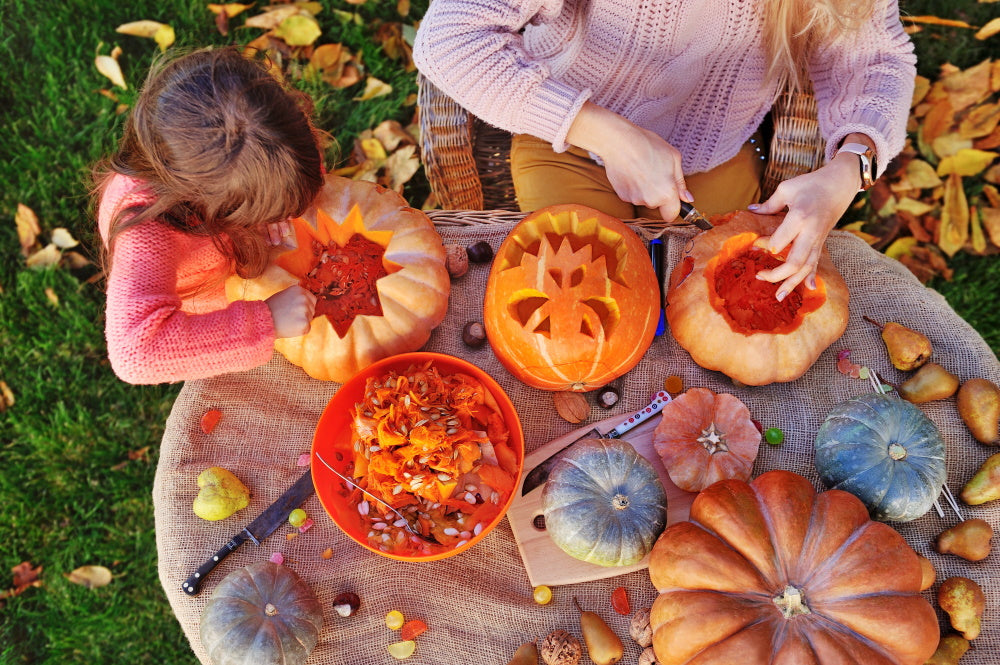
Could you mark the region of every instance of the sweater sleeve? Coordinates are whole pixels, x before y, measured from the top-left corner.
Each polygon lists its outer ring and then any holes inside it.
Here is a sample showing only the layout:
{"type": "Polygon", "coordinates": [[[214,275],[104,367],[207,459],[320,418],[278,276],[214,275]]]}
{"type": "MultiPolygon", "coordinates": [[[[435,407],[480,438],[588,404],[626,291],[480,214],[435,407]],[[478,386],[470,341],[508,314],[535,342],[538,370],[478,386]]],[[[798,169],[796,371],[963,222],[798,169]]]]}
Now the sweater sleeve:
{"type": "Polygon", "coordinates": [[[579,90],[553,79],[548,68],[525,53],[519,31],[534,18],[556,15],[563,0],[434,0],[423,18],[414,43],[413,57],[418,68],[424,76],[473,114],[491,124],[510,132],[530,134],[552,143],[557,152],[566,150],[565,137],[579,110],[592,93],[588,90],[579,90]]]}
{"type": "Polygon", "coordinates": [[[913,93],[916,71],[913,44],[902,28],[897,0],[877,3],[872,17],[858,29],[847,32],[837,41],[814,56],[809,67],[817,103],[821,131],[827,142],[826,157],[831,159],[846,135],[857,132],[869,136],[875,143],[879,176],[888,164],[904,147],[906,136],[906,124],[913,93]]]}
{"type": "Polygon", "coordinates": [[[122,232],[116,244],[107,290],[106,331],[109,358],[114,371],[124,381],[141,385],[195,379],[252,368],[268,361],[272,355],[275,334],[270,310],[263,301],[237,301],[220,310],[197,314],[182,311],[182,300],[177,291],[177,262],[186,248],[182,232],[156,222],[147,222],[122,232]]]}

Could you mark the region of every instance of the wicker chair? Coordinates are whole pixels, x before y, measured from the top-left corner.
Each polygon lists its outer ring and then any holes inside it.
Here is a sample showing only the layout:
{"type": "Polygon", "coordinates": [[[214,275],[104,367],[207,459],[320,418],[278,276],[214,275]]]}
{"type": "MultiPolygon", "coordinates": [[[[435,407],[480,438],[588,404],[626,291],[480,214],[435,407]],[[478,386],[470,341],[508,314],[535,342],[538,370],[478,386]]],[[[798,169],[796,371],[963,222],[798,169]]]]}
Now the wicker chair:
{"type": "MultiPolygon", "coordinates": [[[[511,134],[491,126],[469,113],[425,78],[418,76],[418,95],[422,156],[430,186],[441,208],[459,210],[517,210],[509,163],[511,134]]],[[[816,168],[822,163],[825,145],[819,132],[815,100],[811,91],[782,93],[774,106],[765,127],[765,144],[769,144],[769,153],[762,184],[763,195],[767,198],[781,181],[816,168]]]]}

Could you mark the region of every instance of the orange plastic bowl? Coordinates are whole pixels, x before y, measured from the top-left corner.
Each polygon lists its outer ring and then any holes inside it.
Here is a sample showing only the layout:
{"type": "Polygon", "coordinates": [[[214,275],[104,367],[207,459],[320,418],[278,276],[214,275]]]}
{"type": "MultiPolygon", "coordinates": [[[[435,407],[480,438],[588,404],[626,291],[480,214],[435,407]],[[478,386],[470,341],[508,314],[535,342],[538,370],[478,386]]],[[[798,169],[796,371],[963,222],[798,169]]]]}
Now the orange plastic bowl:
{"type": "Polygon", "coordinates": [[[380,555],[403,561],[428,561],[444,559],[467,550],[483,539],[504,517],[515,495],[524,461],[524,438],[519,418],[510,399],[495,380],[478,367],[454,356],[429,352],[414,352],[396,355],[377,361],[348,380],[332,398],[320,417],[312,444],[311,465],[316,492],[325,510],[342,531],[358,544],[380,555]],[[353,457],[352,409],[362,400],[368,379],[386,375],[391,369],[403,374],[410,366],[421,366],[428,361],[443,375],[458,373],[467,374],[480,382],[492,395],[499,406],[501,416],[509,432],[508,444],[517,456],[517,473],[512,490],[496,516],[476,534],[460,545],[448,548],[438,545],[429,545],[428,550],[400,553],[384,551],[367,540],[370,527],[361,517],[358,505],[362,499],[375,503],[371,496],[364,496],[332,471],[318,458],[317,453],[339,473],[352,480],[351,469],[353,457]]]}

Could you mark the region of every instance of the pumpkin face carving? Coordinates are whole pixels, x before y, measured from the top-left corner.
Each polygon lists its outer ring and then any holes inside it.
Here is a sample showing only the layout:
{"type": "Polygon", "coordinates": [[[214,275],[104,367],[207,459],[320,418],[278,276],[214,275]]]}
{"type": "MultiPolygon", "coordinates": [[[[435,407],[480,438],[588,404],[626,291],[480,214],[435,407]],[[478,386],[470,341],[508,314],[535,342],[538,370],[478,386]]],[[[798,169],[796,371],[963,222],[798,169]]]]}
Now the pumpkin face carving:
{"type": "Polygon", "coordinates": [[[743,384],[758,385],[795,380],[805,373],[828,346],[842,335],[847,326],[849,293],[845,283],[825,251],[819,260],[815,290],[809,290],[802,283],[779,303],[774,297],[779,285],[755,279],[756,272],[778,266],[782,258],[756,246],[756,240],[772,233],[783,218],[740,211],[716,221],[716,227],[694,237],[672,273],[667,295],[666,316],[675,339],[703,368],[720,371],[743,384]]]}
{"type": "Polygon", "coordinates": [[[709,486],[693,500],[689,521],[677,522],[666,529],[650,553],[649,576],[660,593],[652,607],[650,620],[656,661],[662,665],[704,665],[808,663],[812,665],[863,663],[867,665],[922,665],[935,650],[940,635],[935,609],[920,594],[922,576],[919,558],[898,532],[883,523],[871,521],[863,504],[849,493],[835,489],[818,494],[809,481],[795,473],[781,470],[764,473],[750,483],[728,479],[709,486]]]}
{"type": "Polygon", "coordinates": [[[489,276],[484,307],[484,325],[493,351],[506,368],[526,384],[543,390],[580,392],[600,387],[634,367],[652,342],[659,312],[658,284],[643,244],[623,222],[587,207],[561,204],[531,213],[514,228],[498,250],[489,276]]]}
{"type": "Polygon", "coordinates": [[[445,251],[441,239],[426,214],[408,207],[404,199],[394,192],[371,183],[330,176],[311,209],[294,221],[296,248],[278,255],[263,275],[252,280],[229,279],[227,290],[230,299],[262,300],[297,282],[317,295],[316,313],[308,333],[300,337],[277,339],[274,347],[313,378],[343,383],[363,368],[385,357],[421,348],[446,315],[451,282],[445,266],[445,251]]]}

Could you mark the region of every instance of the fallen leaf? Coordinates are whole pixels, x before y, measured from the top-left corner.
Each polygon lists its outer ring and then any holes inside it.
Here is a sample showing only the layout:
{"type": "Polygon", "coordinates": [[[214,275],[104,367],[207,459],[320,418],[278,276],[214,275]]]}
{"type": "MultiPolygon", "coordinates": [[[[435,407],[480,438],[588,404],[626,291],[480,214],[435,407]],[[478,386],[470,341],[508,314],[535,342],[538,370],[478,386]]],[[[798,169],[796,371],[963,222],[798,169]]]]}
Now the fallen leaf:
{"type": "Polygon", "coordinates": [[[965,138],[978,138],[990,135],[1000,123],[1000,102],[985,104],[981,104],[971,109],[959,124],[959,135],[965,138]]]}
{"type": "Polygon", "coordinates": [[[903,22],[918,23],[951,27],[968,28],[970,29],[974,27],[964,21],[949,19],[944,19],[934,16],[910,16],[904,15],[900,17],[903,22]]]}
{"type": "Polygon", "coordinates": [[[51,243],[27,257],[26,262],[27,267],[35,269],[42,269],[57,266],[61,258],[61,252],[55,244],[51,243]]]}
{"type": "Polygon", "coordinates": [[[920,129],[921,139],[929,145],[933,143],[938,137],[944,135],[950,128],[953,123],[954,113],[955,112],[949,100],[944,99],[933,104],[929,109],[924,117],[924,121],[920,129]]]}
{"type": "Polygon", "coordinates": [[[309,15],[297,14],[284,19],[274,30],[274,35],[282,39],[291,46],[308,46],[312,44],[318,39],[322,32],[316,19],[309,15]]]}
{"type": "Polygon", "coordinates": [[[115,85],[124,89],[128,88],[119,65],[116,59],[107,55],[99,55],[95,57],[95,65],[98,71],[107,78],[115,85]]]}
{"type": "Polygon", "coordinates": [[[933,210],[933,206],[921,201],[907,197],[902,197],[897,203],[897,213],[900,211],[904,211],[916,216],[921,216],[933,210]]]}
{"type": "Polygon", "coordinates": [[[944,77],[941,82],[951,105],[957,111],[964,109],[987,98],[991,93],[991,72],[992,64],[991,60],[987,59],[980,63],[967,69],[954,72],[944,77]]]}
{"type": "Polygon", "coordinates": [[[961,178],[958,173],[952,172],[945,182],[944,191],[944,200],[941,215],[941,222],[938,232],[937,244],[945,254],[951,257],[963,247],[969,236],[969,209],[961,178]]]}
{"type": "Polygon", "coordinates": [[[46,297],[53,306],[58,307],[60,303],[58,295],[55,292],[51,287],[44,288],[44,293],[46,297]]]}
{"type": "Polygon", "coordinates": [[[987,243],[983,228],[980,222],[980,217],[975,206],[971,206],[969,210],[970,224],[970,243],[972,248],[975,253],[981,254],[985,253],[987,247],[987,243]]]}
{"type": "Polygon", "coordinates": [[[62,253],[62,261],[70,270],[79,270],[92,265],[92,262],[80,253],[72,251],[67,251],[62,253]]]}
{"type": "Polygon", "coordinates": [[[934,167],[926,161],[921,159],[913,159],[906,165],[905,175],[912,187],[919,189],[928,189],[942,185],[942,181],[935,171],[934,167]]]}
{"type": "Polygon", "coordinates": [[[407,16],[410,11],[410,0],[397,0],[397,13],[402,16],[407,16]]]}
{"type": "Polygon", "coordinates": [[[1000,207],[980,208],[981,222],[991,242],[995,246],[1000,247],[1000,207]]]}
{"type": "Polygon", "coordinates": [[[78,568],[65,576],[71,582],[85,587],[89,589],[97,588],[105,586],[112,581],[112,575],[109,569],[103,566],[95,565],[85,565],[78,568]]]}
{"type": "Polygon", "coordinates": [[[13,585],[10,589],[0,592],[0,599],[12,597],[20,594],[31,587],[40,587],[42,584],[40,577],[42,566],[32,567],[29,561],[25,561],[11,568],[13,579],[13,585]]]}
{"type": "Polygon", "coordinates": [[[387,172],[389,188],[399,193],[403,193],[403,185],[411,179],[419,169],[421,165],[419,157],[415,154],[416,146],[411,144],[401,147],[390,155],[386,161],[385,166],[387,172]]]}
{"type": "Polygon", "coordinates": [[[261,14],[247,18],[245,22],[246,27],[258,28],[266,30],[272,30],[276,28],[286,19],[299,13],[299,8],[292,4],[286,4],[284,5],[275,5],[265,8],[261,14]]]}
{"type": "Polygon", "coordinates": [[[559,416],[571,423],[579,423],[588,417],[590,412],[590,405],[586,398],[582,393],[567,391],[552,392],[553,401],[555,408],[559,416]]]}
{"type": "Polygon", "coordinates": [[[354,98],[354,101],[366,101],[376,97],[383,96],[392,92],[392,87],[388,84],[370,75],[366,80],[366,86],[364,91],[361,96],[354,98]]]}
{"type": "Polygon", "coordinates": [[[387,153],[383,144],[376,138],[372,136],[361,136],[359,142],[362,150],[365,157],[370,160],[377,161],[381,161],[387,159],[387,153]]]}
{"type": "Polygon", "coordinates": [[[963,138],[956,132],[952,132],[935,138],[932,143],[932,148],[934,152],[939,158],[943,159],[953,155],[963,149],[972,149],[972,143],[971,139],[963,138]]]}
{"type": "Polygon", "coordinates": [[[985,181],[996,185],[1000,185],[1000,164],[994,164],[984,173],[982,177],[985,181]]]}
{"type": "Polygon", "coordinates": [[[887,257],[899,260],[902,256],[911,254],[912,248],[918,244],[918,240],[912,236],[905,236],[895,240],[886,248],[885,253],[887,257]]]}
{"type": "Polygon", "coordinates": [[[931,87],[930,80],[923,76],[917,75],[915,78],[915,85],[911,104],[911,108],[916,107],[926,96],[931,87]]]}
{"type": "Polygon", "coordinates": [[[57,247],[64,250],[78,246],[79,242],[74,238],[68,230],[62,227],[58,227],[52,230],[51,240],[57,247]]]}
{"type": "Polygon", "coordinates": [[[128,35],[154,39],[162,51],[164,51],[175,42],[175,33],[173,28],[169,25],[150,20],[139,20],[120,25],[116,28],[116,32],[128,35]]]}
{"type": "Polygon", "coordinates": [[[253,6],[252,4],[227,3],[225,4],[208,4],[207,8],[215,14],[223,14],[229,18],[232,18],[243,12],[253,6]]]}
{"type": "Polygon", "coordinates": [[[35,246],[37,241],[37,237],[41,231],[37,216],[33,210],[22,203],[18,203],[15,215],[15,222],[19,240],[23,254],[27,256],[35,246]]]}
{"type": "Polygon", "coordinates": [[[373,136],[379,140],[388,151],[395,151],[400,144],[408,145],[417,143],[414,137],[407,132],[398,121],[392,120],[386,120],[381,123],[372,130],[373,136]]]}
{"type": "Polygon", "coordinates": [[[0,412],[15,405],[15,396],[12,390],[6,382],[0,379],[0,412]]]}
{"type": "Polygon", "coordinates": [[[973,140],[973,146],[975,149],[988,150],[998,148],[1000,148],[1000,124],[999,126],[993,130],[990,135],[973,140]]]}
{"type": "Polygon", "coordinates": [[[1000,17],[992,19],[975,33],[974,37],[979,40],[985,40],[995,35],[1000,32],[1000,17]]]}
{"type": "Polygon", "coordinates": [[[866,222],[864,221],[858,221],[843,226],[841,229],[850,232],[863,240],[870,245],[873,244],[879,240],[879,238],[869,233],[864,232],[862,229],[866,222]]]}
{"type": "Polygon", "coordinates": [[[985,195],[991,206],[996,208],[1000,208],[1000,193],[994,185],[985,185],[983,188],[983,195],[985,195]]]}
{"type": "Polygon", "coordinates": [[[961,148],[952,155],[945,158],[938,165],[937,172],[938,176],[946,176],[955,173],[961,176],[975,176],[983,172],[998,156],[996,152],[977,150],[973,148],[961,148]]]}

